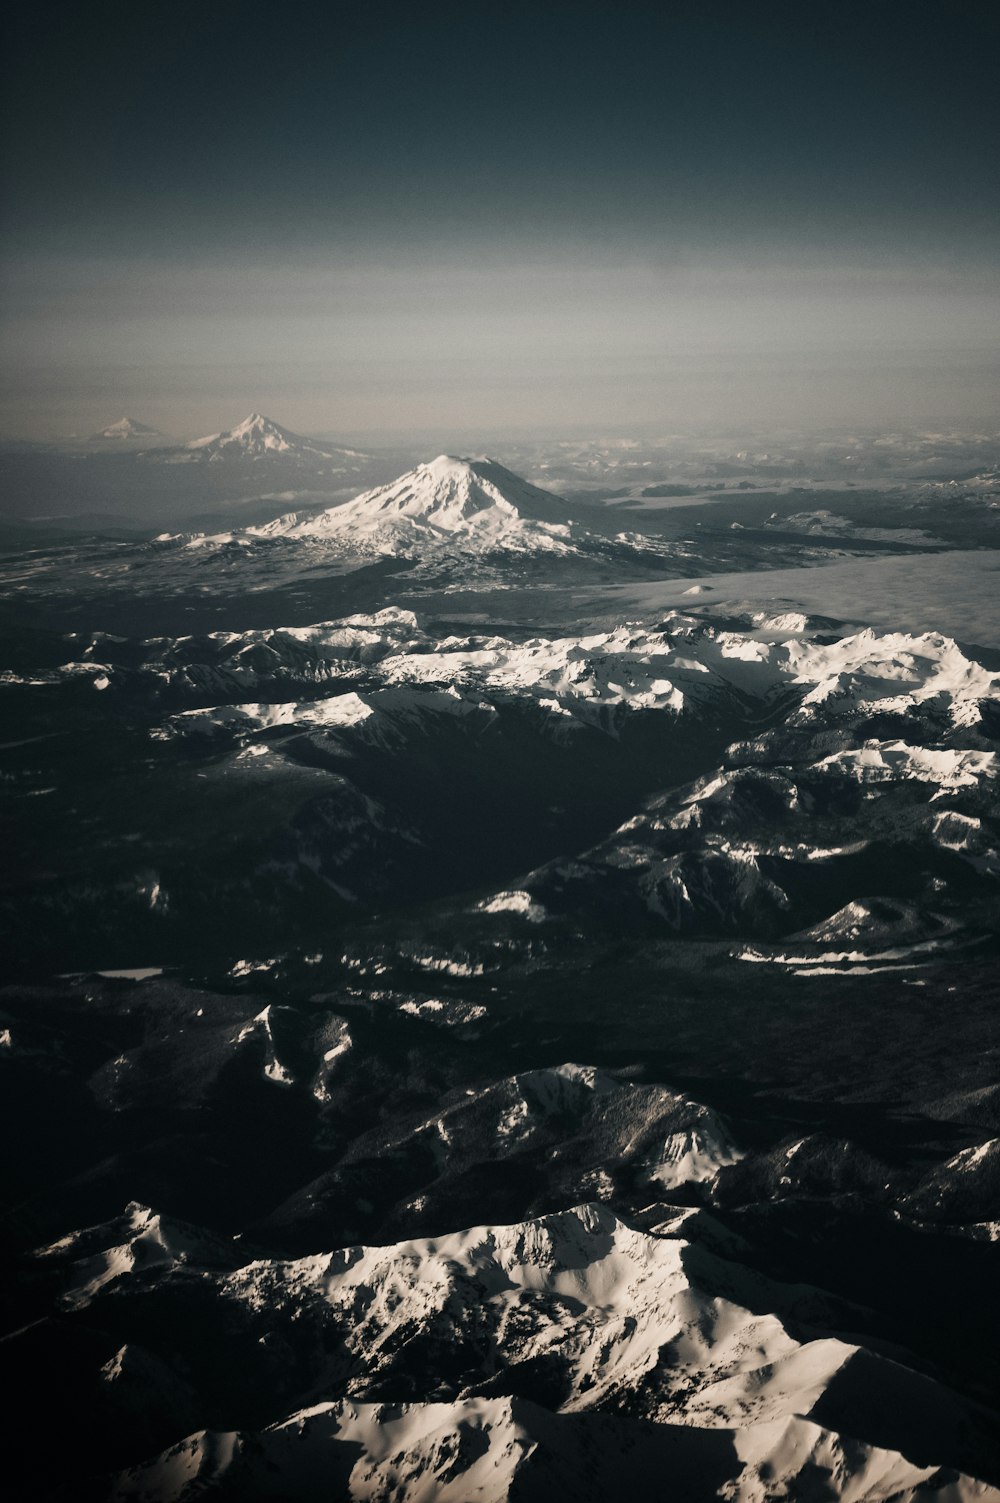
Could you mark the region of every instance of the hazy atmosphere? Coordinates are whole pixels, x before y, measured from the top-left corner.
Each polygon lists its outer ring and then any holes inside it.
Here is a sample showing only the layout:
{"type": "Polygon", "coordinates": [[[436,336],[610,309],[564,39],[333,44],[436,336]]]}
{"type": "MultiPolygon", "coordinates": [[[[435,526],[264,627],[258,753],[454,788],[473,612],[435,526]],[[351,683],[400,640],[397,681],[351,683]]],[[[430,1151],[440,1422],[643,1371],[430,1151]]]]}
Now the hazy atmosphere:
{"type": "Polygon", "coordinates": [[[5,56],[4,434],[40,437],[88,431],[125,408],[167,433],[188,436],[228,426],[256,407],[300,430],[345,433],[587,425],[981,421],[995,411],[998,333],[996,8],[985,4],[640,4],[285,6],[231,3],[138,8],[102,3],[21,8],[10,23],[5,56]]]}
{"type": "Polygon", "coordinates": [[[0,446],[0,1494],[45,1503],[1000,1503],[1000,7],[958,0],[373,3],[47,0],[16,12],[4,32],[3,338],[0,446]]]}

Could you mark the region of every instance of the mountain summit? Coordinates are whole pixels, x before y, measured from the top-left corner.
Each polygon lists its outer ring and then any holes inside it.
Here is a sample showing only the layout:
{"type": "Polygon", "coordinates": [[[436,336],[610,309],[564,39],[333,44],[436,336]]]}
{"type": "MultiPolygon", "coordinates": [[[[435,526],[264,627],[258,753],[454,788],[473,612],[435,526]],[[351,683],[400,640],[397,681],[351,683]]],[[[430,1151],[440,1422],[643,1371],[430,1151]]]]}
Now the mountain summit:
{"type": "Polygon", "coordinates": [[[128,416],[124,416],[91,436],[95,440],[114,440],[125,441],[135,439],[148,439],[160,436],[157,430],[128,416]]]}
{"type": "Polygon", "coordinates": [[[276,454],[326,457],[327,451],[308,440],[285,429],[264,415],[254,412],[231,430],[206,436],[185,445],[188,451],[210,460],[226,458],[257,458],[276,454]]]}
{"type": "Polygon", "coordinates": [[[358,551],[391,554],[436,542],[447,543],[475,553],[499,549],[568,551],[572,518],[562,500],[520,478],[493,459],[442,455],[413,469],[389,484],[363,493],[354,500],[307,518],[293,513],[254,531],[260,534],[329,540],[358,551]]]}
{"type": "Polygon", "coordinates": [[[332,459],[342,466],[346,462],[365,458],[357,452],[297,434],[283,427],[267,416],[254,412],[233,428],[192,441],[179,450],[172,452],[173,461],[232,462],[278,459],[307,465],[314,469],[317,465],[326,468],[332,459]]]}

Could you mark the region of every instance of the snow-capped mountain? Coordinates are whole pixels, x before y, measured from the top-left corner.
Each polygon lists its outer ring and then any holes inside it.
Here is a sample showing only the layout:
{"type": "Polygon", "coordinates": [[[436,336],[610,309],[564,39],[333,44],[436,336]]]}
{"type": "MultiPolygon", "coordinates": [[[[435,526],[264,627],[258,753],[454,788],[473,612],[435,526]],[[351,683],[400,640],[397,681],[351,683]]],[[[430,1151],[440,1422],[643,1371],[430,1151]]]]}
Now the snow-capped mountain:
{"type": "MultiPolygon", "coordinates": [[[[455,1092],[430,1116],[418,1114],[359,1136],[337,1164],[303,1186],[256,1228],[255,1234],[293,1249],[310,1243],[318,1226],[355,1226],[359,1193],[374,1206],[380,1163],[393,1161],[393,1194],[407,1205],[406,1220],[440,1225],[461,1202],[468,1179],[480,1164],[504,1162],[525,1188],[541,1162],[547,1165],[545,1190],[531,1199],[531,1209],[543,1210],[597,1196],[606,1201],[626,1182],[645,1199],[696,1185],[707,1190],[723,1171],[744,1158],[728,1123],[714,1109],[658,1083],[637,1082],[589,1065],[570,1063],[530,1070],[455,1092]],[[562,1152],[566,1141],[573,1141],[573,1155],[562,1152]]],[[[294,1030],[274,1014],[253,1020],[256,1059],[267,1080],[295,1079],[294,1030]],[[286,1038],[274,1043],[283,1026],[286,1038]]],[[[313,1058],[305,1064],[316,1101],[334,1102],[351,1042],[345,1023],[336,1037],[328,1020],[313,1058]]],[[[479,1188],[480,1201],[495,1220],[511,1214],[516,1203],[506,1196],[502,1181],[479,1188]]],[[[440,998],[402,1004],[405,1015],[425,1020],[445,1013],[440,998]]]]}
{"type": "MultiPolygon", "coordinates": [[[[714,621],[682,613],[578,635],[450,634],[398,607],[310,626],[131,643],[103,636],[46,679],[82,699],[107,691],[109,702],[142,703],[153,711],[152,737],[205,760],[204,781],[225,765],[237,777],[293,786],[307,772],[313,804],[274,831],[265,867],[241,867],[241,879],[269,905],[301,906],[300,883],[323,882],[332,901],[369,903],[424,884],[444,848],[452,861],[467,862],[466,820],[481,828],[481,800],[508,800],[487,844],[517,838],[516,852],[491,893],[476,892],[477,931],[541,937],[564,925],[740,938],[746,959],[819,975],[853,966],[899,970],[980,942],[991,926],[1000,865],[994,723],[1000,698],[1000,676],[944,635],[856,632],[835,640],[796,614],[714,621]],[[564,812],[564,787],[593,758],[606,770],[597,787],[587,772],[588,839],[564,812]],[[442,810],[417,789],[423,762],[450,765],[448,836],[434,825],[442,810]],[[539,818],[567,821],[554,857],[533,845],[539,818]],[[395,769],[390,787],[372,771],[386,757],[395,769]],[[702,749],[693,766],[682,749],[687,738],[702,749]],[[459,818],[459,766],[469,802],[459,818]]],[[[492,884],[485,854],[468,880],[492,884]]]]}
{"type": "Polygon", "coordinates": [[[407,473],[417,455],[339,453],[257,416],[185,448],[122,423],[71,448],[0,457],[45,483],[44,506],[77,483],[91,504],[147,507],[141,534],[29,535],[0,558],[11,602],[0,685],[17,737],[5,743],[0,789],[11,856],[0,909],[8,959],[0,995],[0,1106],[22,1152],[5,1160],[3,1241],[12,1255],[0,1356],[8,1437],[4,1473],[17,1496],[81,1503],[357,1499],[359,1503],[596,1503],[622,1496],[750,1503],[1000,1503],[1000,1311],[992,1295],[1000,1230],[1000,1119],[995,1010],[1000,904],[1000,681],[992,446],[955,490],[844,486],[853,455],[817,469],[830,488],[812,496],[762,442],[709,474],[602,445],[579,463],[511,449],[510,464],[442,456],[407,473]],[[595,458],[611,489],[559,492],[595,458]]]}
{"type": "Polygon", "coordinates": [[[620,925],[623,913],[647,913],[676,933],[727,932],[767,940],[784,934],[792,948],[746,948],[744,960],[780,964],[818,974],[853,965],[907,969],[989,930],[993,902],[990,878],[1000,872],[995,816],[996,762],[993,753],[867,741],[863,747],[812,760],[807,749],[785,765],[760,765],[733,748],[715,775],[660,796],[579,860],[554,862],[522,880],[526,899],[539,912],[607,913],[620,925]],[[981,905],[970,900],[964,889],[973,871],[984,875],[981,905]]]}
{"type": "Polygon", "coordinates": [[[305,519],[294,513],[252,531],[255,535],[326,541],[359,553],[396,554],[441,542],[473,552],[547,550],[555,553],[571,551],[571,514],[560,500],[519,477],[491,458],[468,459],[442,455],[417,467],[390,484],[364,493],[354,500],[305,519]]]}
{"type": "Polygon", "coordinates": [[[355,451],[305,437],[284,428],[267,416],[254,412],[232,429],[207,435],[181,446],[151,450],[144,458],[167,464],[198,464],[237,465],[248,462],[277,461],[290,468],[297,465],[313,473],[339,473],[356,469],[365,456],[355,451]]]}
{"type": "MultiPolygon", "coordinates": [[[[780,1455],[785,1476],[811,1471],[817,1451],[841,1455],[840,1481],[855,1498],[887,1496],[858,1486],[873,1470],[887,1474],[896,1496],[933,1479],[942,1465],[975,1475],[989,1456],[989,1415],[908,1364],[904,1350],[882,1355],[848,1335],[855,1310],[808,1285],[780,1283],[745,1266],[745,1244],[707,1213],[653,1204],[630,1223],[602,1205],[591,1203],[506,1226],[485,1225],[387,1246],[354,1246],[291,1260],[233,1257],[198,1230],[135,1205],[113,1221],[42,1250],[41,1260],[65,1270],[63,1307],[115,1322],[136,1303],[158,1306],[160,1327],[175,1334],[208,1321],[242,1334],[247,1366],[239,1381],[256,1385],[278,1412],[261,1454],[253,1447],[233,1477],[233,1496],[318,1497],[308,1478],[318,1463],[343,1469],[338,1496],[368,1498],[375,1478],[403,1498],[447,1498],[537,1496],[509,1491],[511,1463],[531,1448],[531,1422],[518,1445],[511,1431],[510,1396],[530,1384],[540,1427],[583,1415],[628,1416],[654,1454],[678,1426],[689,1434],[678,1445],[735,1448],[728,1473],[742,1482],[723,1496],[748,1500],[775,1496],[763,1483],[780,1455]],[[465,1417],[426,1406],[365,1413],[373,1399],[421,1399],[424,1352],[448,1352],[433,1398],[446,1405],[474,1401],[465,1417]],[[447,1420],[468,1442],[440,1453],[432,1434],[447,1420]],[[335,1440],[354,1441],[354,1473],[335,1440]],[[296,1354],[307,1352],[313,1365],[305,1386],[296,1354]]],[[[121,1477],[117,1497],[186,1499],[245,1451],[233,1434],[185,1440],[142,1473],[121,1477]]],[[[952,1473],[955,1500],[998,1495],[952,1473]]],[[[582,1498],[602,1496],[584,1477],[582,1498]]],[[[705,1486],[684,1496],[719,1496],[705,1486]]]]}
{"type": "MultiPolygon", "coordinates": [[[[515,640],[498,635],[436,638],[408,610],[392,609],[308,627],[206,637],[194,663],[186,639],[146,643],[149,688],[169,686],[180,697],[215,693],[222,703],[183,715],[172,727],[178,731],[201,730],[217,722],[254,731],[275,724],[344,723],[349,698],[353,720],[370,720],[368,735],[375,732],[383,712],[400,709],[404,689],[416,691],[415,704],[429,710],[443,694],[452,714],[515,702],[535,707],[559,730],[584,723],[615,735],[629,715],[660,712],[674,716],[739,707],[744,716],[785,704],[787,732],[805,743],[827,723],[841,731],[877,716],[896,733],[882,738],[890,764],[899,764],[902,753],[890,745],[916,717],[928,721],[922,740],[977,736],[984,704],[1000,703],[1000,675],[971,660],[950,637],[860,632],[832,643],[807,640],[804,617],[759,620],[741,632],[674,611],[655,628],[632,622],[584,635],[515,640]],[[322,684],[341,697],[314,702],[295,693],[322,684]],[[240,694],[258,690],[267,703],[239,703],[240,694]]],[[[919,745],[908,748],[907,768],[896,767],[895,777],[939,774],[942,782],[976,778],[993,763],[989,743],[973,739],[960,754],[919,745]]],[[[861,782],[891,778],[874,751],[861,745],[848,754],[846,743],[824,750],[861,782]]],[[[116,679],[113,643],[99,640],[67,673],[89,672],[116,679]]]]}
{"type": "Polygon", "coordinates": [[[94,441],[107,440],[127,441],[132,440],[150,440],[161,436],[155,428],[140,422],[126,415],[92,436],[94,441]]]}
{"type": "Polygon", "coordinates": [[[741,1429],[697,1430],[681,1425],[650,1425],[615,1415],[555,1414],[526,1399],[473,1397],[449,1403],[319,1403],[259,1432],[198,1431],[163,1454],[115,1478],[114,1503],[183,1503],[216,1490],[247,1503],[293,1497],[300,1503],[329,1503],[332,1480],[344,1500],[407,1499],[459,1503],[475,1498],[487,1503],[538,1503],[557,1495],[582,1502],[628,1495],[648,1496],[650,1478],[669,1476],[676,1495],[695,1503],[726,1497],[732,1503],[766,1503],[766,1499],[797,1497],[816,1475],[835,1478],[852,1500],[893,1498],[899,1503],[947,1499],[949,1503],[994,1503],[998,1491],[966,1474],[915,1464],[897,1451],[863,1443],[799,1417],[741,1429]]]}

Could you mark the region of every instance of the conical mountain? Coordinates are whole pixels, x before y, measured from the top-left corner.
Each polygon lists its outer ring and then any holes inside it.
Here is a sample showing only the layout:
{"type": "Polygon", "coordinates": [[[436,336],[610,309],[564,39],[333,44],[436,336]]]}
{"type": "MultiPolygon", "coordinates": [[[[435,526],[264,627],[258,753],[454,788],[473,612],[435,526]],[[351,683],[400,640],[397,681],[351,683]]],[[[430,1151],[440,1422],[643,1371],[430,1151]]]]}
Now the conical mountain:
{"type": "Polygon", "coordinates": [[[485,552],[495,548],[531,551],[538,549],[564,551],[570,547],[571,514],[561,500],[511,472],[494,459],[442,455],[415,468],[389,484],[364,493],[352,501],[305,518],[293,513],[257,530],[263,534],[330,540],[365,551],[391,553],[438,542],[461,547],[465,551],[485,552]]]}
{"type": "Polygon", "coordinates": [[[199,452],[207,458],[237,457],[242,458],[254,458],[272,454],[289,454],[297,452],[320,452],[309,441],[285,429],[268,417],[254,412],[232,429],[196,440],[186,446],[189,451],[199,452]]]}
{"type": "Polygon", "coordinates": [[[274,459],[301,463],[313,468],[332,459],[341,462],[363,458],[356,452],[294,433],[263,414],[253,412],[233,429],[196,439],[174,454],[188,461],[213,462],[237,462],[274,459]]]}
{"type": "Polygon", "coordinates": [[[150,439],[160,436],[156,429],[126,415],[114,422],[110,423],[107,427],[92,435],[93,440],[117,440],[121,441],[150,439]]]}

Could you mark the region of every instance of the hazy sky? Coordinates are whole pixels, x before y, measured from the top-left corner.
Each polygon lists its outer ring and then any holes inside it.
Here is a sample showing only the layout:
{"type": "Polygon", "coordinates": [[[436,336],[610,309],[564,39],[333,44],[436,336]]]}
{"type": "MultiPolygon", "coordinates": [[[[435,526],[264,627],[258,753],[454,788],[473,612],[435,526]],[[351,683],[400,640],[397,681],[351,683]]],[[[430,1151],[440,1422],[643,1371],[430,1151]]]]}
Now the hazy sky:
{"type": "Polygon", "coordinates": [[[998,7],[993,3],[742,3],[574,4],[242,4],[213,0],[144,6],[79,1],[20,10],[7,37],[4,134],[4,433],[84,432],[125,412],[179,434],[218,429],[257,407],[298,429],[332,431],[651,424],[984,421],[1000,406],[998,7]]]}

